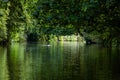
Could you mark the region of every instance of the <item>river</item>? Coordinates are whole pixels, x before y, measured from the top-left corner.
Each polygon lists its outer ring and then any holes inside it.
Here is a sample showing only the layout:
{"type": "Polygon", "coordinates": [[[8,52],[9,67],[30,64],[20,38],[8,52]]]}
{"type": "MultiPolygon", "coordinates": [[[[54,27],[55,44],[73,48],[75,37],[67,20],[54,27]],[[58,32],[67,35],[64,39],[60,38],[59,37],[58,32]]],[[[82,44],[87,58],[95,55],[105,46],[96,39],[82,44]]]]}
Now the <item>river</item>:
{"type": "Polygon", "coordinates": [[[99,45],[85,45],[81,44],[78,42],[52,42],[48,43],[13,43],[8,47],[0,47],[0,80],[120,80],[120,50],[115,48],[109,48],[103,47],[99,45]]]}

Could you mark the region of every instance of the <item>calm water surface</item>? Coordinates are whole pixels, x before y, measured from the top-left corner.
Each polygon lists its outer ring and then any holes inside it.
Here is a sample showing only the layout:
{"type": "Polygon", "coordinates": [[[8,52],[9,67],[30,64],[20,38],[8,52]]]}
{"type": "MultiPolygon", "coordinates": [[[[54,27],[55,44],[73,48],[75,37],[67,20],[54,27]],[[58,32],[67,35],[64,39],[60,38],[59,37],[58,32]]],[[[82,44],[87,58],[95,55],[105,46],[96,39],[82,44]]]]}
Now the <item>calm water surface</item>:
{"type": "Polygon", "coordinates": [[[4,47],[0,47],[0,80],[120,80],[120,53],[118,49],[112,48],[113,49],[102,47],[97,45],[93,45],[85,46],[77,42],[55,42],[53,43],[49,43],[49,45],[46,43],[36,43],[28,44],[24,43],[18,44],[20,43],[15,43],[8,47],[9,48],[4,47]]]}

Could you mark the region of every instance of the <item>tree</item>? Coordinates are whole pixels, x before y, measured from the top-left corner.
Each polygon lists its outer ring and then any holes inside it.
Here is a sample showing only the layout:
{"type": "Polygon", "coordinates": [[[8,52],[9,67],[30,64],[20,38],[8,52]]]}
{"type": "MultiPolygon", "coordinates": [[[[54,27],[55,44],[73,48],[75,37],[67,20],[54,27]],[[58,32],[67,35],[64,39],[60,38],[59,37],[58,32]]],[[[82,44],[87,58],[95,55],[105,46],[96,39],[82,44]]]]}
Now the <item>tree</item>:
{"type": "Polygon", "coordinates": [[[7,32],[6,26],[6,22],[9,10],[5,7],[9,4],[4,3],[6,2],[0,1],[0,5],[1,3],[0,8],[0,43],[4,41],[6,38],[6,30],[7,32]]]}
{"type": "Polygon", "coordinates": [[[6,26],[7,28],[7,42],[10,43],[11,42],[12,36],[14,33],[14,32],[19,31],[19,28],[22,22],[23,23],[25,20],[25,18],[23,14],[22,2],[21,4],[22,1],[13,0],[9,0],[8,3],[9,3],[8,7],[9,11],[9,13],[6,26]]]}
{"type": "Polygon", "coordinates": [[[103,38],[104,43],[108,44],[108,43],[112,44],[113,39],[118,39],[118,36],[115,35],[118,34],[120,30],[120,28],[118,28],[119,24],[120,11],[119,2],[118,0],[68,0],[70,1],[66,0],[47,0],[45,1],[38,1],[38,6],[35,13],[34,12],[34,17],[39,21],[38,23],[42,25],[42,24],[46,25],[44,24],[50,25],[55,27],[55,26],[59,25],[63,27],[64,25],[64,27],[71,24],[72,25],[73,25],[76,31],[76,32],[81,34],[83,32],[87,33],[92,34],[96,32],[98,32],[97,33],[102,40],[103,38]]]}

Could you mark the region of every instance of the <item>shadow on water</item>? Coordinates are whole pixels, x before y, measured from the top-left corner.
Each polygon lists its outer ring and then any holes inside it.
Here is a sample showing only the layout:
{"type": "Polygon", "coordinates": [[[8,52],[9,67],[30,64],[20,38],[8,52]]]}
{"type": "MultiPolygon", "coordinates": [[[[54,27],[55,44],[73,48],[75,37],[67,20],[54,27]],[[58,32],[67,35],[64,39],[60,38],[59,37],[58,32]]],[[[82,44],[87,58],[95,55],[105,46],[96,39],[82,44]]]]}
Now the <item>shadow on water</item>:
{"type": "Polygon", "coordinates": [[[90,45],[88,46],[79,44],[78,42],[53,42],[51,43],[36,43],[28,44],[24,43],[20,44],[19,43],[15,43],[5,48],[0,47],[0,80],[120,80],[120,56],[119,52],[120,53],[119,49],[114,48],[110,48],[102,47],[98,45],[90,45]]]}

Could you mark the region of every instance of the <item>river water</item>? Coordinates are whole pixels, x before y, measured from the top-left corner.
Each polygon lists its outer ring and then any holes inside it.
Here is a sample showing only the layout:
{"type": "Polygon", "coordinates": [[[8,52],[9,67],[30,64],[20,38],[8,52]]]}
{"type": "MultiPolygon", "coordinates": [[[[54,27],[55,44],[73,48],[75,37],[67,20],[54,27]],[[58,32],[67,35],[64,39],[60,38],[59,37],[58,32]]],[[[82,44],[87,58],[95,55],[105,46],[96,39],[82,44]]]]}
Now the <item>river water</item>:
{"type": "Polygon", "coordinates": [[[7,47],[0,47],[0,80],[120,80],[120,53],[119,49],[113,48],[108,48],[97,45],[83,45],[78,42],[52,42],[50,43],[14,43],[10,46],[6,48],[7,47]]]}

